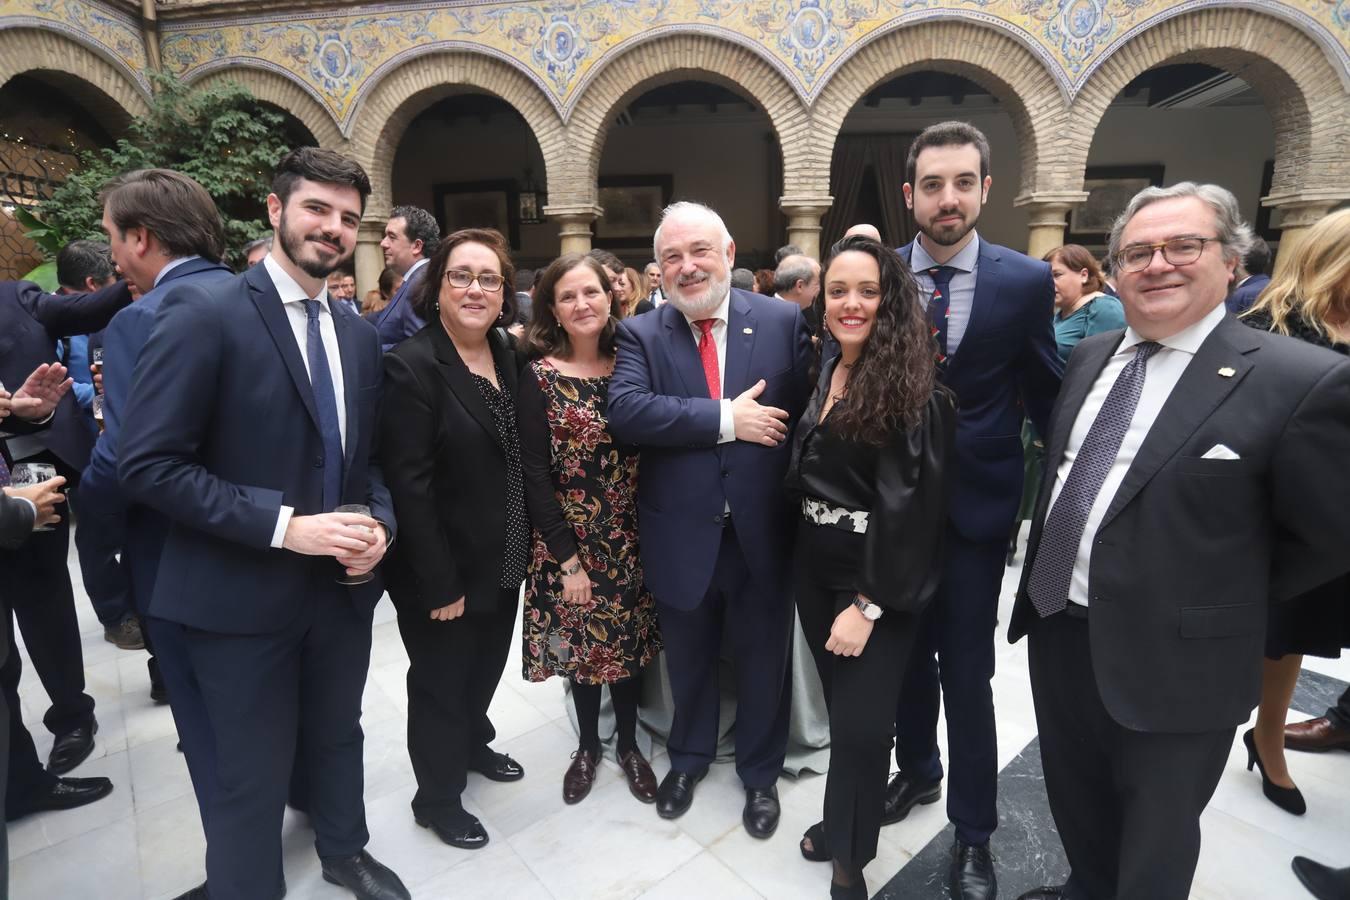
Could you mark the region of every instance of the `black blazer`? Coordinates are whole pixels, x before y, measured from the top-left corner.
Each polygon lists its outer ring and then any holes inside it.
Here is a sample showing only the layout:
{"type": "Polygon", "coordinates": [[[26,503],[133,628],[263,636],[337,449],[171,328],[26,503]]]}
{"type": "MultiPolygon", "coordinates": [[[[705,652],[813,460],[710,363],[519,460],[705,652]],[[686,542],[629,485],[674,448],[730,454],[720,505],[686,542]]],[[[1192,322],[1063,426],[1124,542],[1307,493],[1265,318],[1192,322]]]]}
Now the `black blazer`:
{"type": "MultiPolygon", "coordinates": [[[[1285,601],[1350,570],[1345,537],[1350,534],[1350,477],[1350,361],[1330,351],[1246,327],[1228,314],[1199,348],[1148,433],[1097,531],[1089,578],[1091,655],[1097,684],[1106,708],[1120,725],[1136,731],[1190,733],[1230,728],[1246,721],[1259,696],[1268,600],[1285,601]],[[1202,458],[1216,444],[1226,444],[1240,459],[1202,458]]],[[[1037,615],[1026,593],[1057,471],[1074,421],[1093,383],[1124,334],[1117,329],[1084,339],[1072,355],[1048,434],[1046,472],[1037,501],[1023,575],[1010,624],[1010,641],[1025,635],[1037,615]]]]}
{"type": "MultiPolygon", "coordinates": [[[[105,327],[116,313],[132,301],[125,281],[121,281],[92,294],[49,294],[32,282],[0,281],[0,380],[11,393],[18,389],[31,372],[42,364],[56,362],[56,343],[64,337],[95,332],[105,327]]],[[[78,473],[86,465],[95,440],[95,432],[90,428],[71,391],[60,402],[42,441],[64,464],[78,473]]]]}
{"type": "MultiPolygon", "coordinates": [[[[419,615],[466,597],[466,612],[492,612],[501,601],[500,575],[506,544],[506,497],[507,459],[489,409],[458,352],[439,321],[434,321],[385,356],[386,384],[380,422],[380,452],[386,479],[401,526],[399,545],[392,550],[385,565],[390,597],[401,612],[419,615]]],[[[488,338],[505,393],[514,401],[518,383],[519,360],[497,329],[490,330],[488,338]]]]}

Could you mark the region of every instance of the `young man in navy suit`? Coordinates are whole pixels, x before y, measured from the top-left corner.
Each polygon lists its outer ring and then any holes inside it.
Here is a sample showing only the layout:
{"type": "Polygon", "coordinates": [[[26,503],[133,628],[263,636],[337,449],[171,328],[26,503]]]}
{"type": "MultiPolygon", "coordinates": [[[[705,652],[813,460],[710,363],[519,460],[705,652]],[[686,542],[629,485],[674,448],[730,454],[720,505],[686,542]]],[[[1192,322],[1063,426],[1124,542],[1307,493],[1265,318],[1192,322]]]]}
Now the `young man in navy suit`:
{"type": "Polygon", "coordinates": [[[617,438],[641,446],[642,466],[638,495],[641,551],[645,580],[657,603],[675,709],[668,745],[672,767],[658,789],[657,812],[666,819],[681,816],[692,803],[694,788],[714,759],[718,737],[720,643],[725,629],[733,644],[737,672],[736,769],[747,791],[742,822],[753,837],[772,836],[781,815],[775,786],[786,752],[789,700],[788,666],[793,622],[789,554],[796,520],[782,485],[790,451],[784,437],[803,409],[809,391],[810,337],[799,307],[729,287],[736,246],[715,211],[695,203],[677,203],[666,209],[653,241],[668,302],[651,313],[625,320],[618,330],[618,352],[608,400],[609,423],[617,438]]]}
{"type": "Polygon", "coordinates": [[[337,581],[373,572],[395,532],[391,503],[371,450],[382,375],[380,344],[374,327],[326,295],[325,276],[351,258],[370,182],[358,164],[330,150],[300,147],[281,160],[266,204],[276,239],[270,255],[243,275],[225,282],[185,286],[166,295],[138,361],[121,430],[119,473],[130,500],[154,508],[170,520],[148,611],[177,632],[212,728],[215,775],[205,818],[209,896],[214,900],[270,900],[285,894],[280,831],[298,736],[302,734],[309,811],[324,878],[367,900],[408,900],[400,879],[365,851],[361,701],[369,660],[373,609],[383,590],[379,577],[354,586],[337,581]],[[370,515],[335,511],[341,505],[365,505],[370,515]]]}
{"type": "Polygon", "coordinates": [[[910,147],[903,193],[921,234],[897,252],[911,264],[932,318],[939,347],[939,379],[957,395],[959,409],[942,581],[936,598],[926,612],[898,701],[896,756],[899,772],[888,785],[884,823],[902,820],[915,805],[939,800],[943,773],[936,734],[940,697],[945,701],[951,771],[947,809],[956,831],[950,876],[952,896],[960,900],[986,900],[996,895],[996,880],[988,844],[997,823],[997,749],[991,681],[994,671],[994,631],[1008,535],[1018,509],[1023,479],[1022,420],[1028,414],[1043,434],[1062,374],[1052,328],[1054,288],[1048,264],[981,239],[974,228],[991,186],[988,141],[979,130],[963,122],[944,122],[925,129],[910,147]]]}

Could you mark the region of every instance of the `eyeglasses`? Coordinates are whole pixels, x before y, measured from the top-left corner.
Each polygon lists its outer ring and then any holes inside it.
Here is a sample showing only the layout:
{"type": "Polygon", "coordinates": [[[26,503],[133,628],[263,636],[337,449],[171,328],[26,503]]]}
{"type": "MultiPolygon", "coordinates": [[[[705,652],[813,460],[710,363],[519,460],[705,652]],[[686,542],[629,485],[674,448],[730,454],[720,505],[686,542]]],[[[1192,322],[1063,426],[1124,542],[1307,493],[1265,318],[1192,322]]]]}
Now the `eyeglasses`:
{"type": "Polygon", "coordinates": [[[476,280],[483,291],[490,293],[501,289],[504,283],[504,277],[498,274],[486,272],[477,274],[461,269],[452,269],[445,272],[445,279],[451,286],[461,289],[468,288],[476,280]]]}
{"type": "Polygon", "coordinates": [[[1207,243],[1219,241],[1219,238],[1180,237],[1157,243],[1131,245],[1121,249],[1116,255],[1115,260],[1118,271],[1125,272],[1136,272],[1141,271],[1150,265],[1156,252],[1161,250],[1164,260],[1169,264],[1175,266],[1184,266],[1196,262],[1202,254],[1207,243]]]}

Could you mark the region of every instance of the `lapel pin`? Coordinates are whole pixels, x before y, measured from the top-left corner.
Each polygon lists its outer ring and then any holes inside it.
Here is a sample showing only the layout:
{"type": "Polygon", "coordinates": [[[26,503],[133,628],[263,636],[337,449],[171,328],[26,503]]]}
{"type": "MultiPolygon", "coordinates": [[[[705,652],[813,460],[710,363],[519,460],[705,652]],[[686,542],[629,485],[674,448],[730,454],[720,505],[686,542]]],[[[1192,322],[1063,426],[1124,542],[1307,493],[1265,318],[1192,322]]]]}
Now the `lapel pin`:
{"type": "Polygon", "coordinates": [[[753,329],[749,327],[745,327],[743,330],[743,334],[749,335],[753,334],[753,329]]]}
{"type": "Polygon", "coordinates": [[[1234,368],[1225,366],[1218,370],[1219,375],[1226,378],[1231,378],[1236,374],[1236,370],[1234,368]]]}

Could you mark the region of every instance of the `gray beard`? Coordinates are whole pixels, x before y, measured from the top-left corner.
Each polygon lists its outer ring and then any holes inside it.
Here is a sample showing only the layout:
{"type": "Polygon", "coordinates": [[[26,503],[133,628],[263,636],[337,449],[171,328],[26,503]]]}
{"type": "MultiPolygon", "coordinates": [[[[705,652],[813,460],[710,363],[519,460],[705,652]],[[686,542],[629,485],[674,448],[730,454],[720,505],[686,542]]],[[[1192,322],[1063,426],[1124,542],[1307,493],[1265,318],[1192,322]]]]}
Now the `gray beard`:
{"type": "Polygon", "coordinates": [[[690,319],[703,318],[715,310],[728,295],[730,287],[730,274],[724,278],[720,279],[710,277],[705,288],[705,298],[702,302],[692,303],[676,291],[666,290],[666,301],[690,319]]]}

